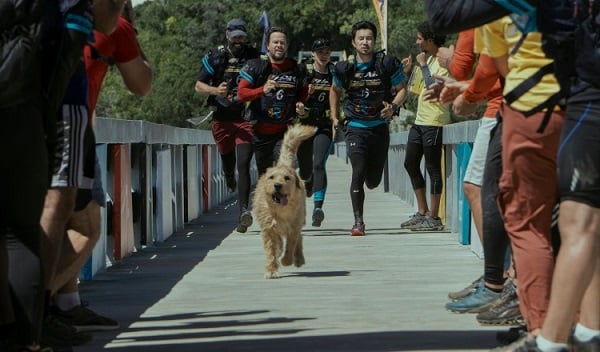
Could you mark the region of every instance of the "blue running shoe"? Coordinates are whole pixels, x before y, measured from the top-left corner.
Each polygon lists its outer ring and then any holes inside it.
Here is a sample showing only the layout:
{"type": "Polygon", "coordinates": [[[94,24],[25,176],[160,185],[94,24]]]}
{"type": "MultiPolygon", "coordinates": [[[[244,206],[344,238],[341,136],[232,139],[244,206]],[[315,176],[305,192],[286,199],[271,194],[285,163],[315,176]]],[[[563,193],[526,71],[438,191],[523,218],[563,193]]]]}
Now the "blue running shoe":
{"type": "Polygon", "coordinates": [[[483,280],[474,292],[462,299],[452,302],[446,303],[446,309],[458,313],[480,313],[488,310],[492,307],[492,303],[503,294],[500,292],[495,292],[485,287],[483,280]]]}

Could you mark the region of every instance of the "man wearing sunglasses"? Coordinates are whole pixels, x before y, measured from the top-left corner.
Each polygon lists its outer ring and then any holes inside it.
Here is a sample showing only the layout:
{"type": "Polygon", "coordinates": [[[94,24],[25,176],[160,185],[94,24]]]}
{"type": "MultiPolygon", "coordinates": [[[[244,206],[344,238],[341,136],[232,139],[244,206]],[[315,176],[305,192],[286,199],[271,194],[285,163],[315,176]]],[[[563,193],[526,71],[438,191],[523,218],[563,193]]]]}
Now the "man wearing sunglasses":
{"type": "Polygon", "coordinates": [[[244,119],[245,109],[244,104],[237,101],[237,88],[240,70],[247,60],[259,57],[260,53],[254,48],[247,44],[247,35],[245,22],[239,19],[234,19],[228,22],[226,34],[227,46],[212,50],[203,57],[202,64],[195,87],[196,92],[209,96],[208,101],[214,112],[211,127],[213,135],[223,162],[223,170],[229,191],[234,192],[238,186],[239,193],[240,217],[237,231],[244,234],[252,223],[252,216],[249,210],[250,180],[250,164],[252,157],[252,128],[249,122],[244,119]],[[239,185],[235,180],[236,156],[239,185]]]}

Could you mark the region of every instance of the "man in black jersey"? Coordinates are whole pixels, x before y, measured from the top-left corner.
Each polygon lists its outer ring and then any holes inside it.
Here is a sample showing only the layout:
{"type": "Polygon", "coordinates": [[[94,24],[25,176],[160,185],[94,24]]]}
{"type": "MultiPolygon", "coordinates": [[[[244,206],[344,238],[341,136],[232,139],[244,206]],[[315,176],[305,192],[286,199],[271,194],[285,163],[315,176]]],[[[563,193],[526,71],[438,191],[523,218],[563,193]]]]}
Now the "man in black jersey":
{"type": "Polygon", "coordinates": [[[304,110],[298,112],[301,124],[314,126],[318,128],[316,134],[302,143],[298,151],[299,171],[300,175],[306,182],[307,196],[314,195],[314,208],[312,218],[312,226],[319,227],[324,218],[323,204],[327,185],[327,177],[325,167],[332,145],[333,132],[332,121],[329,114],[329,92],[332,84],[334,67],[331,61],[331,52],[329,40],[321,38],[314,40],[311,48],[312,54],[312,63],[306,64],[307,68],[308,97],[304,103],[304,110]]]}
{"type": "Polygon", "coordinates": [[[339,103],[343,89],[346,93],[343,109],[347,125],[345,136],[348,153],[352,166],[351,197],[355,221],[351,231],[351,236],[365,236],[365,225],[363,221],[364,185],[371,189],[379,185],[387,158],[389,143],[389,121],[399,112],[399,107],[406,98],[404,66],[397,58],[389,55],[376,54],[374,50],[377,32],[376,26],[372,22],[362,21],[352,25],[352,44],[356,50],[356,55],[347,60],[337,63],[332,87],[330,91],[330,102],[331,116],[335,128],[340,117],[339,103]]]}
{"type": "Polygon", "coordinates": [[[252,128],[249,122],[244,119],[245,109],[244,104],[237,101],[237,88],[240,70],[247,60],[259,57],[259,52],[254,48],[247,45],[247,38],[245,22],[239,19],[234,19],[228,22],[226,34],[227,46],[212,50],[203,57],[202,64],[195,87],[198,93],[209,96],[208,102],[214,109],[213,119],[211,126],[213,135],[223,162],[223,171],[225,175],[227,186],[230,192],[235,192],[237,186],[239,190],[240,217],[237,231],[244,234],[252,223],[252,216],[249,210],[250,180],[250,164],[252,157],[252,128]],[[239,185],[235,180],[236,154],[239,185]]]}
{"type": "Polygon", "coordinates": [[[304,111],[304,106],[303,102],[307,94],[306,73],[304,66],[300,65],[294,60],[287,57],[287,52],[289,43],[287,34],[284,29],[277,27],[271,27],[267,34],[267,43],[268,59],[257,59],[251,60],[241,69],[238,90],[238,101],[243,102],[250,102],[249,118],[255,122],[253,130],[254,135],[253,140],[257,167],[260,174],[264,173],[277,159],[285,131],[296,118],[297,111],[304,111]]]}

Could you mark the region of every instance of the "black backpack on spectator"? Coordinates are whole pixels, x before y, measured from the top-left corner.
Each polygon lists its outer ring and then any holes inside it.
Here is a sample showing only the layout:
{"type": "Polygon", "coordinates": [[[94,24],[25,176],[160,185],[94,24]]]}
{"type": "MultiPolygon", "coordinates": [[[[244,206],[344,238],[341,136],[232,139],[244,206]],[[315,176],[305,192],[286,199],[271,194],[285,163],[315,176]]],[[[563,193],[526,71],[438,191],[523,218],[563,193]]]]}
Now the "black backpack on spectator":
{"type": "Polygon", "coordinates": [[[41,78],[42,68],[42,45],[43,21],[46,4],[46,0],[0,0],[0,108],[4,108],[30,101],[41,96],[42,82],[41,78]]]}

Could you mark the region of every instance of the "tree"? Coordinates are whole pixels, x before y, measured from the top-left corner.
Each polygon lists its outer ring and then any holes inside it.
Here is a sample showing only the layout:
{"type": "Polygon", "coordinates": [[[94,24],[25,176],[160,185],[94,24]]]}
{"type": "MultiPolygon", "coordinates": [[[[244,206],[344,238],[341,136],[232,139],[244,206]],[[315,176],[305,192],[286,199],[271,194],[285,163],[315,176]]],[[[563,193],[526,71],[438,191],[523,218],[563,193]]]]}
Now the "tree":
{"type": "MultiPolygon", "coordinates": [[[[369,20],[378,25],[372,2],[368,0],[333,0],[325,1],[301,0],[286,2],[275,0],[234,1],[230,0],[154,0],[135,6],[136,20],[135,26],[139,33],[138,39],[153,68],[154,79],[152,91],[147,97],[139,98],[127,92],[116,69],[111,69],[105,81],[97,107],[98,116],[132,119],[140,119],[177,126],[192,127],[185,119],[206,115],[209,111],[204,98],[198,95],[193,89],[201,63],[201,57],[209,50],[225,43],[225,25],[232,17],[246,20],[250,43],[260,48],[263,30],[258,23],[261,12],[265,9],[272,25],[283,25],[288,32],[290,39],[289,55],[295,59],[299,50],[308,50],[314,39],[321,37],[330,39],[333,49],[352,52],[350,33],[352,24],[361,20],[369,20]]],[[[425,19],[424,7],[420,1],[396,0],[390,2],[388,10],[388,52],[402,58],[415,51],[414,45],[416,24],[425,19]]]]}

